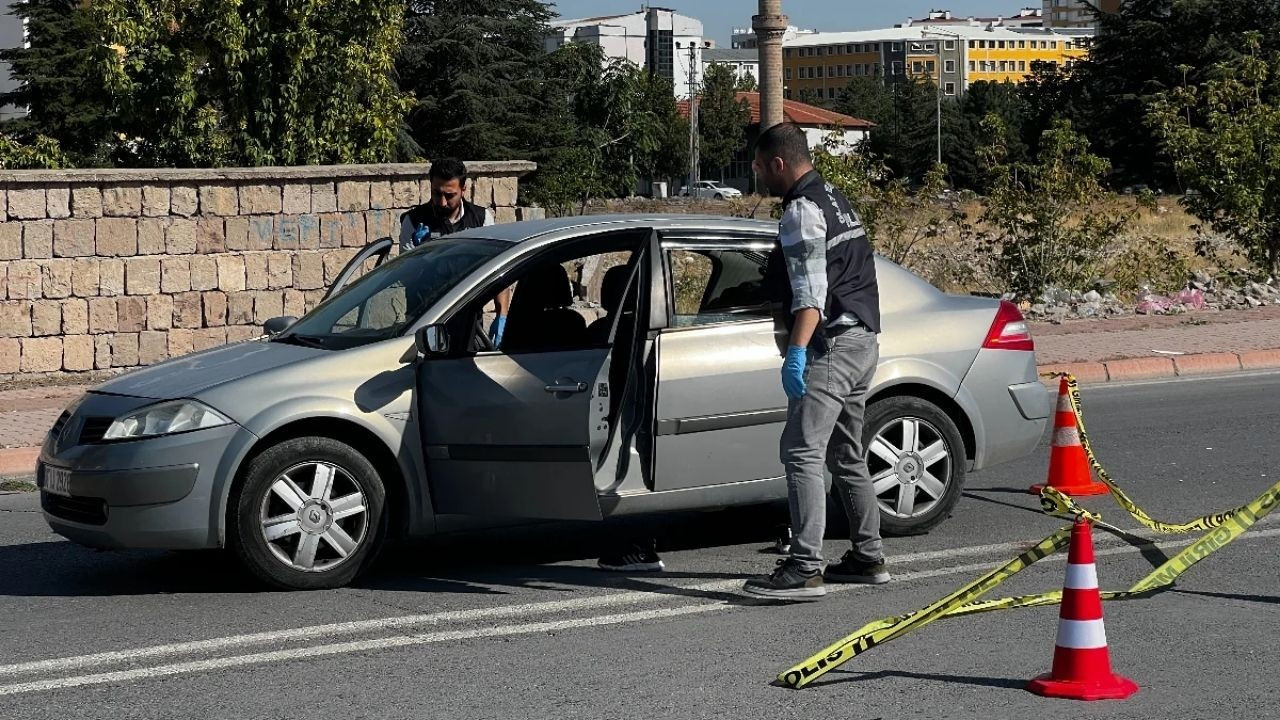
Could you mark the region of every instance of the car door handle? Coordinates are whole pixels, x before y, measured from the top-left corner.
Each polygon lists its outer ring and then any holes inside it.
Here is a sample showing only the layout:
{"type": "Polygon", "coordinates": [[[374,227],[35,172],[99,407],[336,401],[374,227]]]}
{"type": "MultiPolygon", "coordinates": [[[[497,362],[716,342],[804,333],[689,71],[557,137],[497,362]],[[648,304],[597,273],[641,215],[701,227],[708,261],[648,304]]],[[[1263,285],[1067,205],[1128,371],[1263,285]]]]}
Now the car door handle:
{"type": "Polygon", "coordinates": [[[545,386],[545,391],[549,393],[582,393],[587,391],[589,387],[586,382],[575,382],[557,381],[557,384],[552,384],[545,386]]]}

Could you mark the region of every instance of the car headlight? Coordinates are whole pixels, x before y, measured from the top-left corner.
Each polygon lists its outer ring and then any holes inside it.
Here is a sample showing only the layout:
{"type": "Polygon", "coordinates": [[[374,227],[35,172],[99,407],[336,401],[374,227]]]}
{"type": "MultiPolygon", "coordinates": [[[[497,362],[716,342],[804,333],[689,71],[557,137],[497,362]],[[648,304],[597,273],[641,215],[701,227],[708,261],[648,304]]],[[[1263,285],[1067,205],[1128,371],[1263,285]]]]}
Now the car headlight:
{"type": "Polygon", "coordinates": [[[112,423],[103,437],[107,440],[135,439],[209,428],[230,424],[230,420],[204,404],[191,400],[176,400],[145,407],[118,418],[112,423]]]}

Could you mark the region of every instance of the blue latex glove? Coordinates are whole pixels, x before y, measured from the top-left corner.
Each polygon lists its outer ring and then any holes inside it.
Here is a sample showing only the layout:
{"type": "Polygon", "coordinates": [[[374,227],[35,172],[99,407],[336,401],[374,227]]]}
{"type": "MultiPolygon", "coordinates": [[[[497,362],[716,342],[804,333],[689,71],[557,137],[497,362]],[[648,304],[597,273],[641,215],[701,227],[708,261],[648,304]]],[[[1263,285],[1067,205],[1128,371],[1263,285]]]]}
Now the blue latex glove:
{"type": "Polygon", "coordinates": [[[782,368],[782,385],[787,396],[792,399],[798,399],[804,396],[806,392],[805,373],[808,358],[806,348],[797,346],[789,346],[782,368]]]}
{"type": "Polygon", "coordinates": [[[505,325],[507,320],[506,316],[501,315],[496,318],[490,329],[490,338],[495,348],[500,348],[501,346],[505,329],[505,325]]]}
{"type": "Polygon", "coordinates": [[[424,224],[419,224],[413,234],[413,242],[415,247],[421,244],[430,238],[430,229],[424,224]]]}

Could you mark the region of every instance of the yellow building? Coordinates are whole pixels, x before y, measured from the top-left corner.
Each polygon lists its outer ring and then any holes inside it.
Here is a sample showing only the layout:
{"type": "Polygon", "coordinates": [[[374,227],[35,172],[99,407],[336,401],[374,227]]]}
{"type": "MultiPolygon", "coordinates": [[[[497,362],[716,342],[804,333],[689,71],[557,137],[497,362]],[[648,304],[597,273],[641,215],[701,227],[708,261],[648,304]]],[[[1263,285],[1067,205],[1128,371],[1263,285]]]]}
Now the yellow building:
{"type": "Polygon", "coordinates": [[[787,97],[798,98],[803,94],[812,93],[822,99],[834,99],[852,78],[864,76],[887,78],[926,77],[938,84],[946,95],[961,95],[974,81],[1021,82],[1032,73],[1036,63],[1043,62],[1066,66],[1086,55],[1092,32],[1080,30],[1058,31],[1040,28],[1007,28],[963,26],[913,26],[904,28],[851,32],[823,32],[796,37],[784,42],[784,84],[787,97]]]}

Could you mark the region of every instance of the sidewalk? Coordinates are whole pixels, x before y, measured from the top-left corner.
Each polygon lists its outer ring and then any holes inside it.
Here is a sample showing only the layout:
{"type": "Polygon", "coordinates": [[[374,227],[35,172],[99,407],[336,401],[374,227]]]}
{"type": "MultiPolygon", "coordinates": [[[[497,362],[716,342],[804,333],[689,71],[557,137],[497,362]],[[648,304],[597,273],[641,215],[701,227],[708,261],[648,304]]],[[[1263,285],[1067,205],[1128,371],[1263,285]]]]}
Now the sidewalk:
{"type": "MultiPolygon", "coordinates": [[[[1265,307],[1253,310],[1152,317],[1140,316],[1109,320],[1078,320],[1058,325],[1031,323],[1031,330],[1037,346],[1037,358],[1043,371],[1070,371],[1085,383],[1147,379],[1204,374],[1217,374],[1247,370],[1280,369],[1280,307],[1265,307]]],[[[0,475],[29,475],[33,470],[40,442],[63,408],[89,386],[71,385],[0,391],[0,475]]]]}

